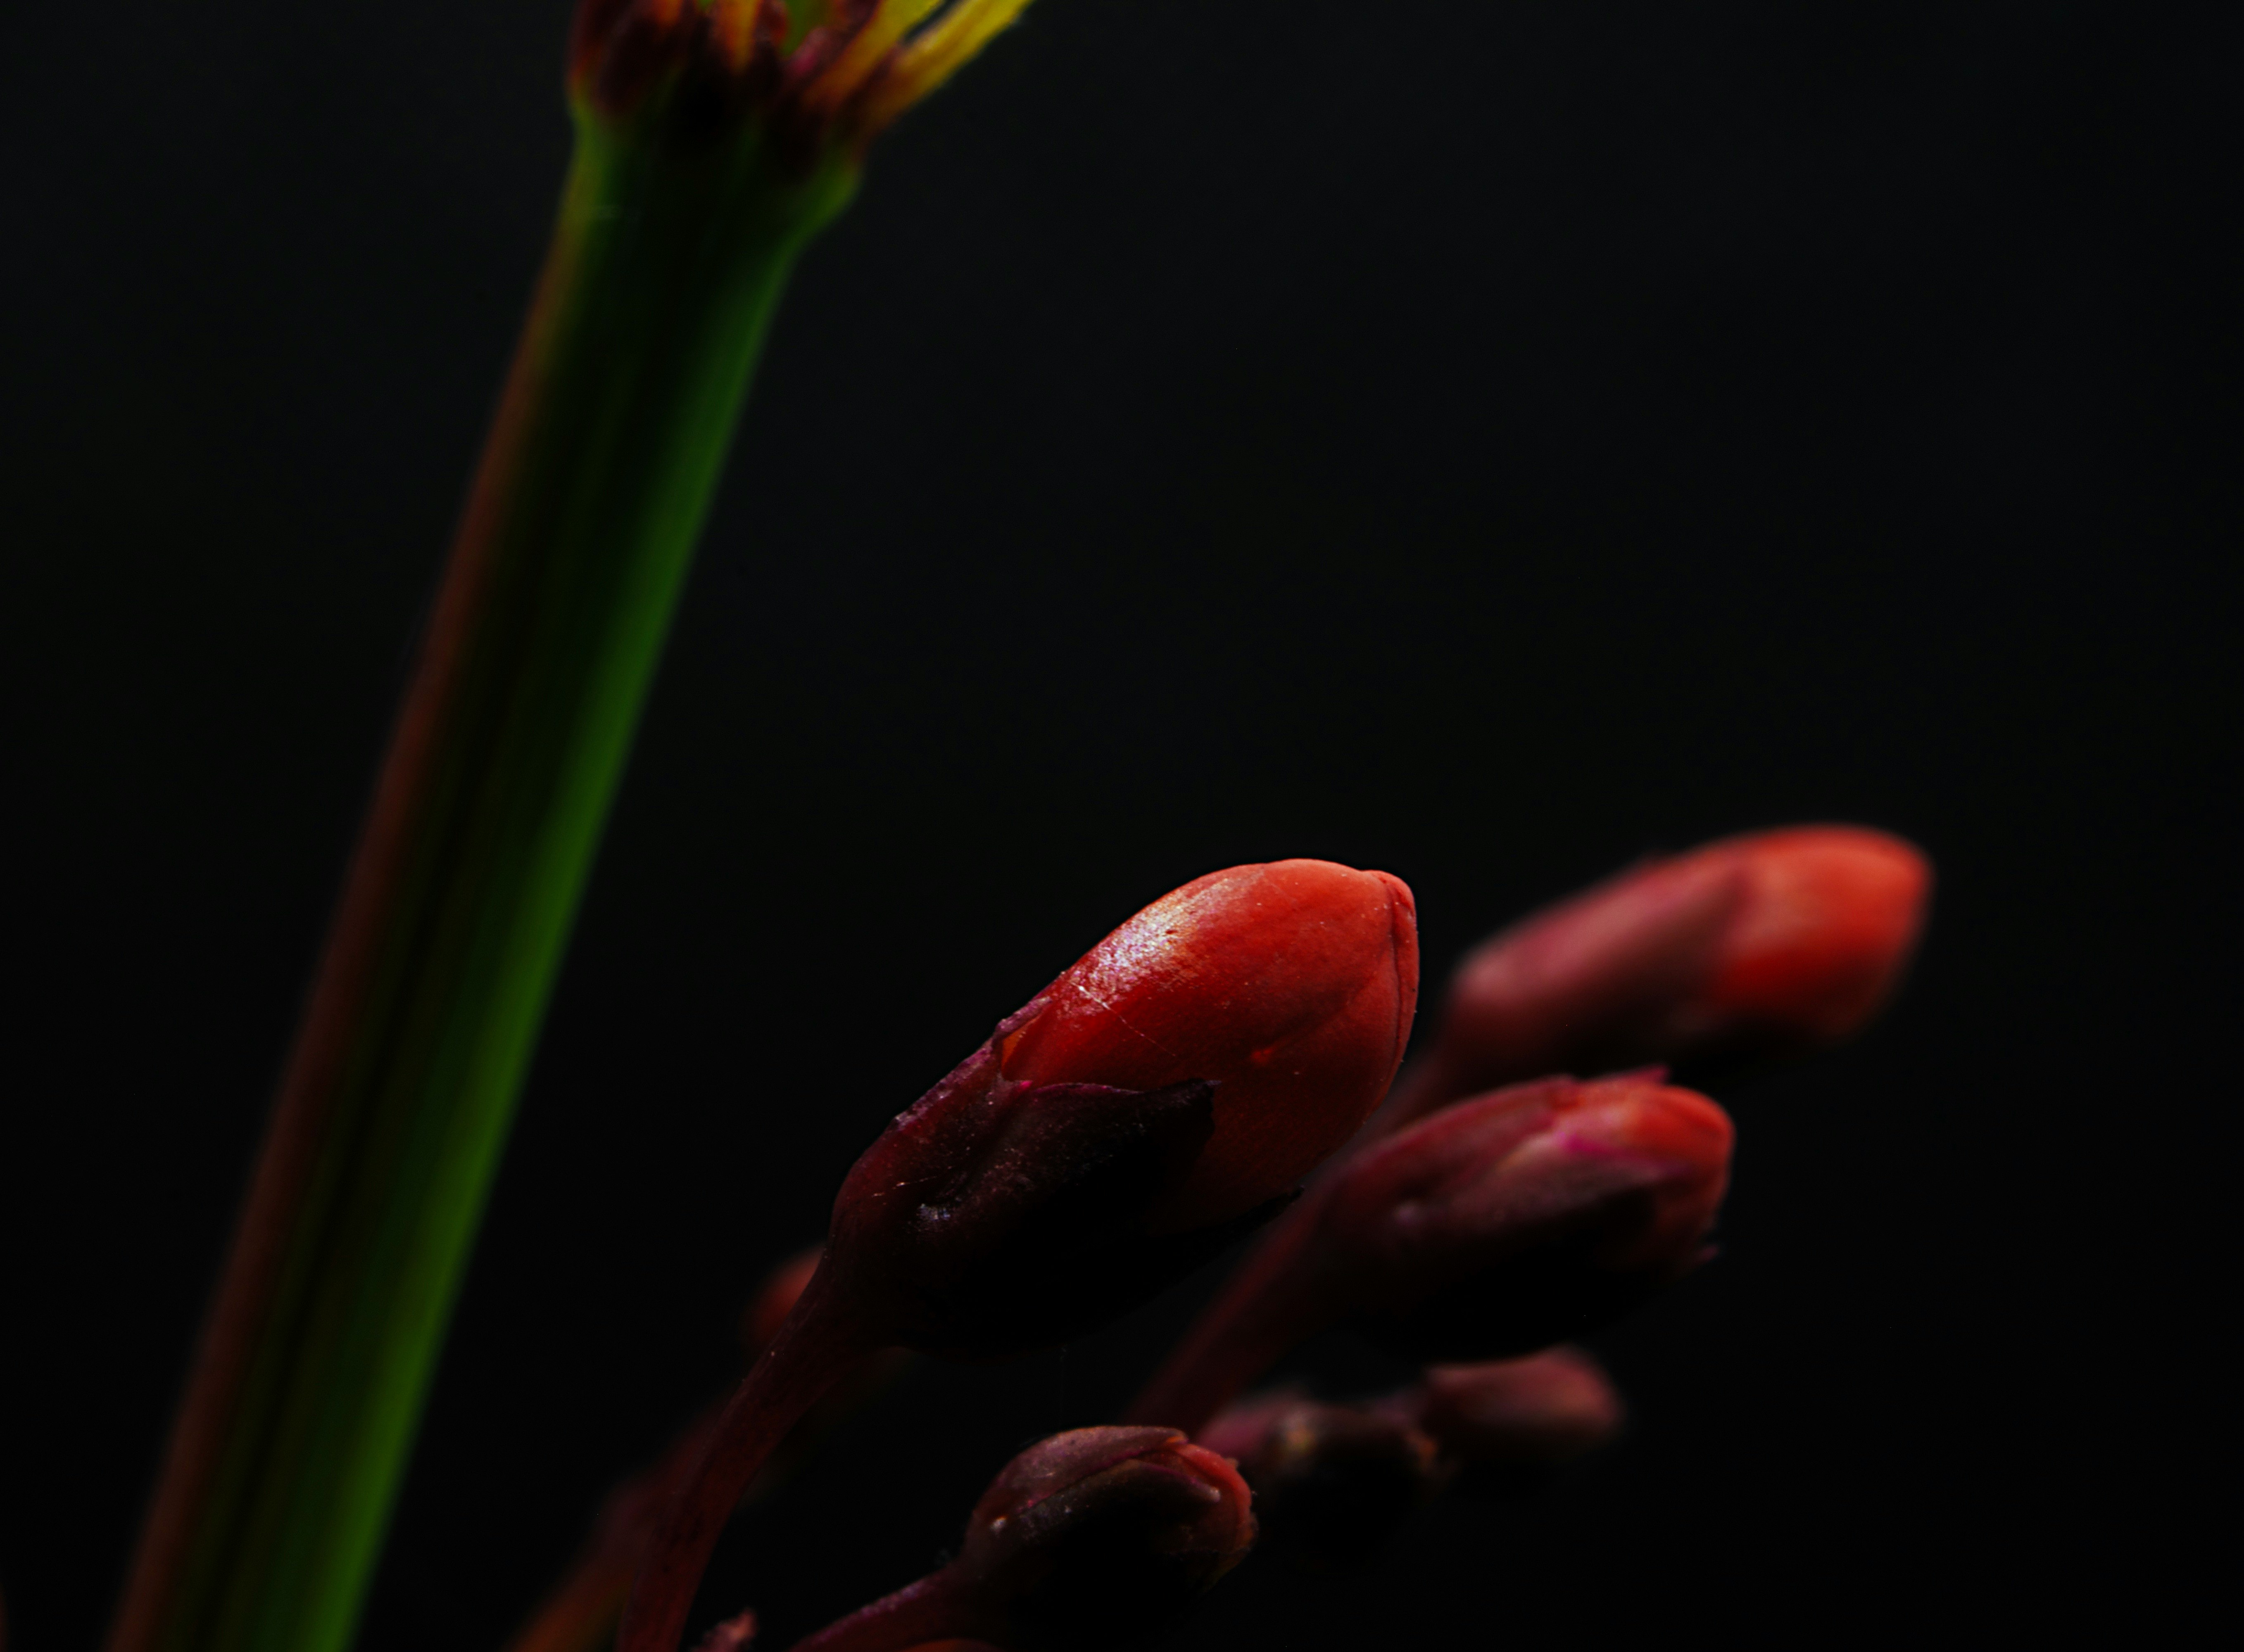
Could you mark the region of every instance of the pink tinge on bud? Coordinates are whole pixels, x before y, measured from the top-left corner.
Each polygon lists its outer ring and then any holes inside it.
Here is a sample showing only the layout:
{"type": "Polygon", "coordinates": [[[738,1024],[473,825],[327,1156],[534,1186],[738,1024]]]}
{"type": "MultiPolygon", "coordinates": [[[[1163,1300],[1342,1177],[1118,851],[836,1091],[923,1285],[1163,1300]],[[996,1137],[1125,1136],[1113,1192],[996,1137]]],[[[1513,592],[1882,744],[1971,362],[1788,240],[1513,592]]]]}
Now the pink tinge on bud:
{"type": "Polygon", "coordinates": [[[1578,1348],[1560,1347],[1523,1359],[1467,1365],[1435,1365],[1426,1372],[1422,1385],[1397,1398],[1403,1411],[1436,1441],[1445,1455],[1464,1464],[1493,1467],[1538,1467],[1570,1460],[1612,1440],[1625,1421],[1626,1404],[1596,1359],[1578,1348]]]}
{"type": "Polygon", "coordinates": [[[1367,1329],[1383,1328],[1396,1344],[1436,1359],[1529,1352],[1599,1322],[1696,1266],[1724,1191],[1734,1132],[1725,1113],[1706,1096],[1633,1075],[1585,1082],[1560,1078],[1517,1086],[1457,1105],[1367,1150],[1342,1170],[1320,1214],[1316,1238],[1336,1289],[1367,1329]]]}
{"type": "Polygon", "coordinates": [[[1005,1035],[997,1051],[1004,1077],[1017,1082],[1080,1082],[1151,1090],[1199,1078],[1217,1083],[1213,1135],[1186,1180],[1152,1217],[1156,1231],[1184,1230],[1239,1214],[1288,1189],[1352,1135],[1386,1092],[1409,1037],[1418,986],[1416,910],[1409,887],[1394,877],[1313,860],[1234,867],[1199,879],[1155,902],[1108,936],[1041,995],[1039,1009],[1005,1035]]]}
{"type": "Polygon", "coordinates": [[[1862,827],[1800,826],[1733,838],[1637,868],[1511,927],[1469,955],[1453,975],[1433,1056],[1397,1099],[1402,1116],[1418,1116],[1459,1096],[1555,1070],[1595,1070],[1716,1056],[1770,1053],[1843,1038],[1859,1028],[1888,997],[1906,966],[1921,929],[1932,874],[1924,855],[1903,839],[1862,827]]]}

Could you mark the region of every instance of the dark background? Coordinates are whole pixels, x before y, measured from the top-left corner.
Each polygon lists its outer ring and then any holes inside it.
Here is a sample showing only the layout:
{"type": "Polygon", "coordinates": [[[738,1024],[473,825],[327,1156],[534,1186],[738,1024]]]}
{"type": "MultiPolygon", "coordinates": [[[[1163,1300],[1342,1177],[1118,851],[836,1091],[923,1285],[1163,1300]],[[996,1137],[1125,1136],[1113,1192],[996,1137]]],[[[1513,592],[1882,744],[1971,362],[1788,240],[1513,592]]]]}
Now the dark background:
{"type": "MultiPolygon", "coordinates": [[[[1418,892],[1430,977],[1497,922],[1651,849],[1796,819],[1864,819],[1925,844],[1943,877],[1929,945],[1904,999],[1859,1048],[1728,1094],[1743,1130],[1722,1261],[1603,1344],[1637,1405],[1632,1437],[1533,1501],[1453,1498],[1365,1577],[1301,1577],[1266,1557],[1223,1585],[1187,1636],[1200,1649],[1481,1641],[1980,1626],[2173,1605],[2210,1555],[2212,1251],[2235,1197],[2215,1128],[2234,1103],[2235,653],[2234,293],[2212,250],[2234,218],[2203,170],[2244,61],[2230,6],[1336,3],[1038,0],[1029,22],[879,146],[861,202],[806,260],[767,358],[560,988],[366,1627],[368,1649],[492,1649],[576,1542],[593,1502],[727,1375],[731,1318],[767,1262],[819,1231],[833,1184],[875,1128],[1106,927],[1169,887],[1227,862],[1308,853],[1396,871],[1418,892]]],[[[188,6],[132,0],[16,17],[0,83],[10,197],[0,256],[10,1077],[0,1119],[0,1569],[22,1652],[91,1648],[104,1618],[405,660],[542,246],[568,144],[557,85],[566,1],[188,6]]],[[[1111,1409],[1187,1311],[1173,1300],[1070,1352],[997,1371],[925,1370],[725,1552],[710,1602],[766,1608],[772,1648],[931,1564],[985,1477],[1025,1438],[1111,1409]]]]}

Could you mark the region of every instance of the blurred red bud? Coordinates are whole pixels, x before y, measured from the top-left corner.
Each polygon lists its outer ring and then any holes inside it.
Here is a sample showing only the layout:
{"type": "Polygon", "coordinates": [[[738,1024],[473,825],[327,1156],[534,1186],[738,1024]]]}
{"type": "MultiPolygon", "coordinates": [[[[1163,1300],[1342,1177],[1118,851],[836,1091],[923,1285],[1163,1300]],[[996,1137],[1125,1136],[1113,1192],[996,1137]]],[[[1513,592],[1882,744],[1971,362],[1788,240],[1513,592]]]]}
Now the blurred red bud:
{"type": "Polygon", "coordinates": [[[1506,929],[1467,956],[1452,976],[1433,1054],[1398,1091],[1396,1120],[1418,1116],[1460,1096],[1556,1071],[1588,1071],[1779,1052],[1842,1039],[1861,1028],[1889,994],[1904,968],[1921,930],[1931,875],[1925,856],[1903,839],[1862,827],[1801,826],[1733,838],[1635,868],[1506,929]]]}
{"type": "Polygon", "coordinates": [[[1470,1365],[1436,1365],[1428,1369],[1421,1384],[1397,1399],[1397,1409],[1430,1434],[1444,1455],[1466,1465],[1497,1467],[1529,1467],[1565,1462],[1608,1442],[1619,1433],[1626,1412],[1620,1396],[1598,1362],[1582,1350],[1562,1346],[1523,1359],[1470,1365]]]}
{"type": "Polygon", "coordinates": [[[1415,927],[1408,891],[1394,879],[1315,861],[1288,861],[1203,877],[1140,913],[999,1028],[983,1047],[891,1125],[853,1168],[835,1202],[827,1253],[838,1298],[887,1341],[964,1358],[992,1358],[1058,1343],[1115,1317],[1198,1265],[1283,1203],[1301,1175],[1353,1132],[1382,1097],[1408,1035],[1416,981],[1415,927]]]}
{"type": "Polygon", "coordinates": [[[1240,1472],[1254,1490],[1262,1549],[1321,1567],[1357,1565],[1374,1557],[1416,1508],[1431,1500],[1449,1477],[1434,1438],[1395,1408],[1317,1402],[1294,1390],[1250,1398],[1225,1410],[1199,1434],[1200,1445],[1237,1460],[1240,1472]]]}
{"type": "Polygon", "coordinates": [[[753,1642],[757,1627],[757,1620],[753,1611],[746,1611],[712,1627],[696,1644],[694,1652],[744,1652],[753,1642]]]}
{"type": "Polygon", "coordinates": [[[1362,1326],[1422,1357],[1458,1359],[1531,1352],[1604,1322],[1697,1264],[1726,1186],[1734,1130],[1724,1111],[1703,1096],[1632,1075],[1585,1082],[1562,1078],[1514,1087],[1452,1108],[1369,1149],[1342,1170],[1317,1215],[1328,1286],[1362,1326]]]}

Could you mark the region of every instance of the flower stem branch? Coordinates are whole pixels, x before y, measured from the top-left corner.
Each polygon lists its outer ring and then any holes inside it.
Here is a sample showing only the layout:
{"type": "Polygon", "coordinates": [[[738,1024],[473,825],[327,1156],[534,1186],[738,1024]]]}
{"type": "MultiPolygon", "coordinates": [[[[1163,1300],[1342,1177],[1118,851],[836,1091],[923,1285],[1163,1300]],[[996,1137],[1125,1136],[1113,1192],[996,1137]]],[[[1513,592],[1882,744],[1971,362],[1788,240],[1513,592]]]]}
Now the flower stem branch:
{"type": "Polygon", "coordinates": [[[1329,1177],[1313,1183],[1300,1202],[1280,1216],[1266,1242],[1255,1247],[1125,1411],[1125,1424],[1169,1426],[1196,1438],[1212,1419],[1320,1325],[1320,1305],[1303,1290],[1300,1253],[1315,1240],[1322,1205],[1333,1183],[1329,1177]]]}
{"type": "Polygon", "coordinates": [[[819,1399],[878,1351],[878,1345],[843,1308],[823,1266],[810,1282],[771,1347],[758,1359],[718,1419],[700,1460],[679,1487],[639,1568],[617,1642],[620,1652],[671,1652],[679,1645],[703,1573],[730,1516],[789,1430],[819,1399]]]}
{"type": "Polygon", "coordinates": [[[976,1609],[970,1591],[960,1588],[949,1571],[938,1571],[865,1606],[797,1643],[791,1652],[902,1652],[934,1642],[990,1633],[992,1628],[976,1609]]]}

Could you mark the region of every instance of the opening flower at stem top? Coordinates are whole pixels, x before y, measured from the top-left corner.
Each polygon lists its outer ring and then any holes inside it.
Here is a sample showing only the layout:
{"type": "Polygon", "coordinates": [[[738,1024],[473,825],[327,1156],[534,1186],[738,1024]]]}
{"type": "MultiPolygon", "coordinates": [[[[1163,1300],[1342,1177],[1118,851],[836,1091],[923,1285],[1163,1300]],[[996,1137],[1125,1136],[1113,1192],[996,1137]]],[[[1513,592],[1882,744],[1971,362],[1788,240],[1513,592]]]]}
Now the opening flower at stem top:
{"type": "Polygon", "coordinates": [[[753,124],[805,158],[841,149],[855,152],[902,111],[941,84],[1023,11],[1028,0],[582,0],[571,43],[571,86],[579,107],[611,120],[664,119],[706,132],[753,124]]]}

